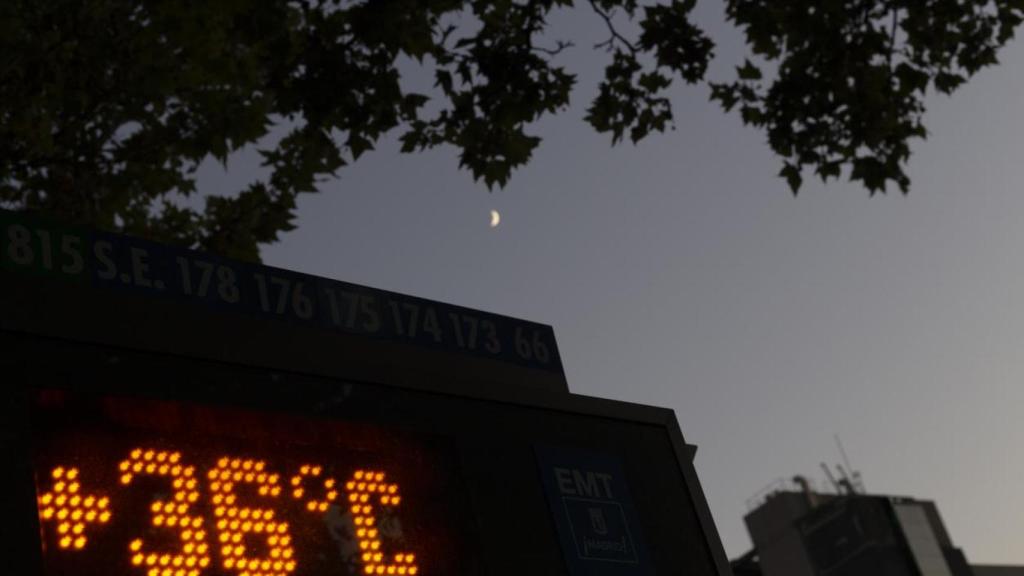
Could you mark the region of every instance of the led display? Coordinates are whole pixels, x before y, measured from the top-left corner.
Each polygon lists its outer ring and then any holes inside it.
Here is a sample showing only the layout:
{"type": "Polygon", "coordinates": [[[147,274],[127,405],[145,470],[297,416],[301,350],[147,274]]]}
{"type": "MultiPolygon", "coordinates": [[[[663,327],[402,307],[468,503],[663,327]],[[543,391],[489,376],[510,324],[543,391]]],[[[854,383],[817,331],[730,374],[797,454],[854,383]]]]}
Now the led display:
{"type": "Polygon", "coordinates": [[[685,443],[671,410],[570,395],[551,327],[480,311],[95,231],[71,229],[0,210],[0,372],[7,387],[0,401],[0,440],[5,468],[0,539],[8,571],[24,576],[452,576],[728,574],[728,566],[692,464],[694,449],[685,443]]]}
{"type": "Polygon", "coordinates": [[[90,396],[65,390],[38,390],[33,398],[34,464],[44,574],[67,576],[252,576],[426,575],[459,573],[460,559],[468,552],[461,526],[465,509],[450,447],[444,438],[408,433],[375,425],[206,404],[127,397],[90,396]]]}

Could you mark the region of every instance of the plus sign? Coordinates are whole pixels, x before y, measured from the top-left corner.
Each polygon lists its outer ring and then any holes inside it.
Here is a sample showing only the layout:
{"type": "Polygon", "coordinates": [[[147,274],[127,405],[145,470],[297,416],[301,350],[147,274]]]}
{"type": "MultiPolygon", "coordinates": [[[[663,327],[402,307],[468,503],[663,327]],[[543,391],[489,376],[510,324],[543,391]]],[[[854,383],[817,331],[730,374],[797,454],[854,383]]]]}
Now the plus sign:
{"type": "Polygon", "coordinates": [[[111,518],[108,497],[82,494],[79,478],[79,470],[74,468],[55,467],[51,474],[53,482],[51,491],[38,497],[38,506],[41,519],[45,522],[54,522],[57,526],[59,548],[80,550],[84,548],[87,542],[85,533],[87,524],[106,524],[111,518]]]}

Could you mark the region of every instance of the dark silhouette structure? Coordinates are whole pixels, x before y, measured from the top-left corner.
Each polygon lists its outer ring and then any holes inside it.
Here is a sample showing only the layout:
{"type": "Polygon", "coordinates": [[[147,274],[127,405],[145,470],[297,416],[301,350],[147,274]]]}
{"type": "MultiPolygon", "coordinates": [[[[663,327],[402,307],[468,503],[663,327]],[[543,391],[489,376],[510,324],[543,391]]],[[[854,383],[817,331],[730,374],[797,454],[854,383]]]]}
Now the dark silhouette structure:
{"type": "Polygon", "coordinates": [[[0,211],[0,306],[0,373],[6,386],[0,405],[0,447],[6,472],[0,498],[0,550],[19,576],[349,576],[370,574],[395,576],[564,574],[570,576],[729,576],[729,566],[692,463],[697,447],[686,443],[672,410],[575,395],[568,390],[551,327],[457,306],[164,246],[132,238],[65,228],[0,211]]]}
{"type": "Polygon", "coordinates": [[[953,543],[934,502],[912,498],[866,494],[849,481],[836,484],[841,489],[836,493],[815,492],[804,479],[798,477],[795,486],[770,492],[744,519],[755,548],[731,562],[735,576],[1024,576],[1024,567],[1000,566],[970,566],[963,551],[953,543]]]}

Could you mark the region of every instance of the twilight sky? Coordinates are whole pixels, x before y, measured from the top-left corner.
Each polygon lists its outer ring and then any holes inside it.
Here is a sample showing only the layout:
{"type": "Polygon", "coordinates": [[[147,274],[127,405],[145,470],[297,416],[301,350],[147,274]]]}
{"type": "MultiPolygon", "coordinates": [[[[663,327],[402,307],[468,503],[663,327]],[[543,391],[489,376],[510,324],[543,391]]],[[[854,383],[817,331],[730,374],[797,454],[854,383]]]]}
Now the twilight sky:
{"type": "MultiPolygon", "coordinates": [[[[797,199],[775,175],[781,166],[760,134],[708,102],[706,87],[678,87],[673,96],[678,130],[614,148],[581,120],[608,55],[589,48],[606,37],[599,18],[586,11],[556,17],[555,28],[578,44],[560,59],[580,75],[571,110],[534,127],[544,142],[530,165],[514,174],[507,188],[491,192],[460,170],[452,149],[402,156],[391,138],[300,203],[299,229],[263,251],[266,264],[553,324],[572,392],[672,407],[689,442],[698,445],[697,470],[730,558],[750,548],[742,519],[746,499],[774,479],[803,472],[823,484],[819,461],[839,462],[832,434],[838,433],[870,491],[936,500],[953,538],[973,563],[1024,563],[1024,361],[1024,114],[1024,42],[1015,41],[1001,53],[1002,65],[983,72],[953,96],[929,100],[929,140],[914,145],[911,194],[874,197],[853,184],[808,182],[797,199]],[[499,228],[488,228],[491,208],[503,214],[499,228]]],[[[737,32],[727,25],[718,2],[702,2],[696,12],[718,44],[710,77],[721,77],[743,58],[737,32]]],[[[257,168],[254,154],[239,154],[227,167],[204,166],[199,190],[237,190],[257,168]]]]}

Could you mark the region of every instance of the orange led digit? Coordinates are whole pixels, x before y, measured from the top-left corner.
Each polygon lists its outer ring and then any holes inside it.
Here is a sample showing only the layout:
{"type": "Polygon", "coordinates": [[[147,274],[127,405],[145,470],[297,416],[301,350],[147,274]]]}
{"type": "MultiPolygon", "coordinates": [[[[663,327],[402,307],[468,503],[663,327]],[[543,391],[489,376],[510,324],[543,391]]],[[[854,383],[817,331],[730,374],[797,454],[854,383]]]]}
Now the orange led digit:
{"type": "Polygon", "coordinates": [[[237,500],[236,487],[244,484],[253,486],[260,497],[275,499],[279,497],[281,489],[278,475],[267,471],[265,461],[222,457],[208,473],[208,483],[211,495],[211,502],[216,519],[223,568],[237,572],[239,576],[285,576],[295,570],[296,564],[288,523],[277,518],[273,510],[264,508],[253,508],[240,505],[237,500]],[[255,557],[251,552],[247,554],[247,534],[257,535],[265,542],[268,555],[264,557],[255,557]]]}
{"type": "Polygon", "coordinates": [[[199,498],[198,484],[193,467],[182,464],[180,453],[140,448],[136,448],[130,452],[130,457],[119,464],[120,480],[123,485],[130,485],[137,476],[156,476],[170,479],[173,490],[170,500],[154,500],[150,506],[151,526],[175,530],[181,543],[177,548],[171,551],[153,549],[141,538],[134,539],[128,545],[132,566],[138,567],[146,576],[196,576],[211,563],[202,517],[189,515],[191,507],[199,498]]]}
{"type": "Polygon", "coordinates": [[[404,575],[415,576],[419,571],[414,553],[399,553],[392,555],[393,562],[387,562],[381,547],[381,540],[376,517],[373,513],[373,505],[397,506],[401,500],[398,484],[385,483],[385,474],[380,471],[372,471],[357,470],[345,486],[358,540],[365,575],[404,575]]]}
{"type": "Polygon", "coordinates": [[[52,490],[38,497],[38,508],[41,522],[54,522],[57,526],[59,548],[79,550],[83,549],[88,541],[85,533],[87,524],[105,524],[111,519],[108,497],[82,493],[78,468],[55,467],[50,474],[53,482],[52,490]]]}

